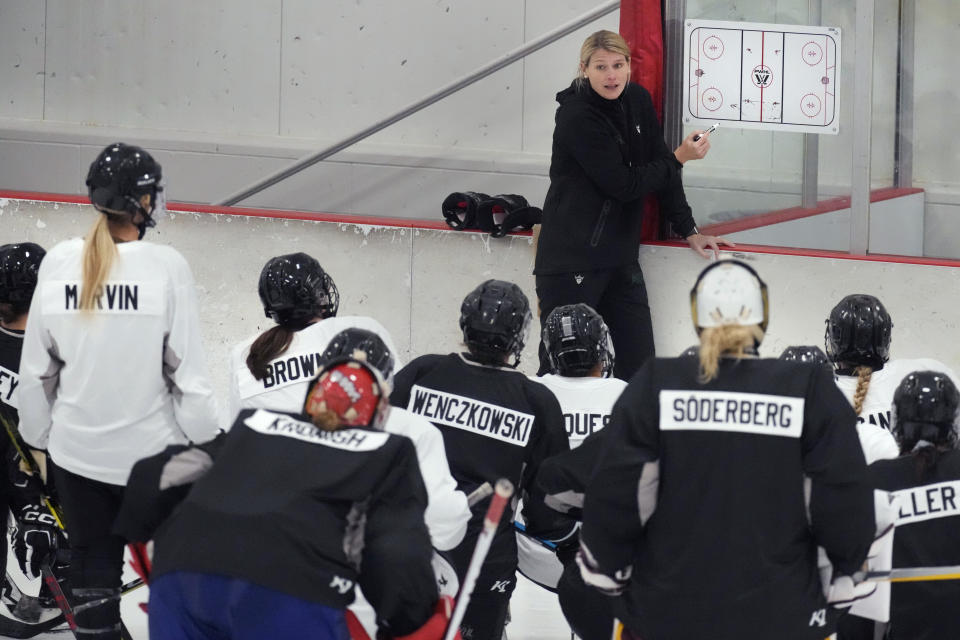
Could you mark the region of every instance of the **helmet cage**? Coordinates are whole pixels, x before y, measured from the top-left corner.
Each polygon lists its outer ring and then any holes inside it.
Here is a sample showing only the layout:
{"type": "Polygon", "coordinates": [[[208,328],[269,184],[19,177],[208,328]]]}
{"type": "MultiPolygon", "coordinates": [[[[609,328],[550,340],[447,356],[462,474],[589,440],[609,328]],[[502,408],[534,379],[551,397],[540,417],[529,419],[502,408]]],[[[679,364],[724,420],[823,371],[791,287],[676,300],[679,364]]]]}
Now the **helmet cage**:
{"type": "Polygon", "coordinates": [[[555,308],[548,316],[544,324],[543,339],[552,371],[556,374],[574,377],[582,377],[590,374],[599,363],[603,377],[609,377],[612,373],[614,361],[614,350],[608,329],[601,316],[588,305],[580,303],[555,308]]]}
{"type": "Polygon", "coordinates": [[[302,328],[318,317],[323,318],[335,316],[339,307],[339,293],[332,279],[314,258],[304,253],[295,253],[276,257],[268,261],[261,272],[258,289],[265,315],[281,325],[296,328],[302,328]]]}
{"type": "Polygon", "coordinates": [[[889,360],[889,351],[893,324],[889,314],[882,303],[875,296],[863,294],[853,294],[845,297],[832,309],[826,322],[825,337],[825,350],[828,357],[835,366],[845,363],[879,369],[889,360]]]}
{"type": "Polygon", "coordinates": [[[463,334],[463,339],[471,353],[487,360],[498,361],[505,356],[513,355],[514,363],[510,366],[515,367],[519,364],[532,316],[527,298],[519,286],[510,282],[490,279],[484,282],[466,296],[462,304],[459,324],[463,334]]]}
{"type": "Polygon", "coordinates": [[[919,441],[924,440],[931,444],[955,448],[958,441],[958,422],[960,422],[960,392],[947,374],[933,371],[916,371],[907,375],[900,383],[895,391],[891,413],[892,418],[891,431],[903,450],[908,451],[913,449],[919,441]]]}

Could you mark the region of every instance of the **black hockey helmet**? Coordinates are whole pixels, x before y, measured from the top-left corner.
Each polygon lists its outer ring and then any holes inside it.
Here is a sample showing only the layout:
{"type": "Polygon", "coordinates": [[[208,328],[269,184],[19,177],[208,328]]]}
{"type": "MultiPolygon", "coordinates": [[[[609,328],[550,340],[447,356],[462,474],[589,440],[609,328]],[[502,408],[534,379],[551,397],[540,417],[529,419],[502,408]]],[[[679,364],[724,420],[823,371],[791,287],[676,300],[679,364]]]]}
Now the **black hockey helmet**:
{"type": "Polygon", "coordinates": [[[459,325],[463,333],[463,339],[471,353],[493,364],[499,364],[503,357],[512,354],[515,359],[513,367],[518,366],[532,316],[528,300],[518,285],[506,281],[491,279],[482,283],[466,296],[462,303],[459,325]]]}
{"type": "Polygon", "coordinates": [[[117,142],[106,147],[97,157],[90,166],[86,182],[91,203],[100,211],[109,215],[127,214],[132,218],[139,212],[143,220],[138,224],[141,238],[146,228],[156,226],[154,215],[163,209],[163,190],[161,165],[146,151],[140,147],[117,142]]]}
{"type": "Polygon", "coordinates": [[[35,243],[26,242],[15,244],[8,244],[0,247],[0,304],[9,304],[14,315],[19,316],[28,311],[37,284],[38,272],[42,261],[46,253],[44,249],[35,243]]]}
{"type": "Polygon", "coordinates": [[[780,360],[827,365],[831,364],[825,353],[818,347],[814,345],[798,345],[788,347],[783,351],[779,357],[780,360]]]}
{"type": "Polygon", "coordinates": [[[909,374],[902,380],[895,391],[893,401],[891,430],[903,453],[909,453],[922,440],[934,445],[957,447],[957,420],[960,407],[960,393],[953,382],[946,373],[931,371],[917,371],[909,374]]]}
{"type": "Polygon", "coordinates": [[[390,380],[395,366],[395,360],[389,349],[381,337],[372,331],[355,327],[350,327],[336,334],[329,342],[322,356],[322,362],[328,362],[341,357],[348,357],[366,362],[378,370],[385,380],[390,380]]]}
{"type": "Polygon", "coordinates": [[[602,366],[603,377],[610,377],[614,362],[614,351],[607,326],[600,315],[587,304],[580,303],[555,307],[546,318],[542,337],[548,356],[552,372],[559,375],[575,377],[587,376],[599,362],[602,366]]]}
{"type": "Polygon", "coordinates": [[[845,363],[857,366],[867,366],[875,370],[881,369],[888,360],[893,323],[883,304],[875,296],[864,294],[853,294],[845,297],[832,309],[826,323],[825,339],[826,353],[830,361],[836,366],[845,363]]]}
{"type": "Polygon", "coordinates": [[[325,318],[335,316],[339,306],[339,293],[333,280],[323,269],[317,260],[304,252],[278,256],[269,260],[261,271],[258,289],[265,315],[281,325],[296,329],[305,327],[316,317],[325,318]]]}

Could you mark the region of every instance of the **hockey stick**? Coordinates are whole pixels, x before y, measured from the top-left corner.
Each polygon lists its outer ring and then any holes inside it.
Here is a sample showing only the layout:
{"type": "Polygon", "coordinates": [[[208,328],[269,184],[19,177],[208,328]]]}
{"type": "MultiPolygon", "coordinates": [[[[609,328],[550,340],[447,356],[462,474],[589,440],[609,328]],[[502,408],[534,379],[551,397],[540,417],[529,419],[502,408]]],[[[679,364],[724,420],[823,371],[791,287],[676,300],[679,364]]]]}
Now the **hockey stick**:
{"type": "MultiPolygon", "coordinates": [[[[79,628],[75,618],[76,614],[110,602],[144,585],[144,581],[139,578],[124,584],[111,595],[81,604],[74,608],[70,604],[49,565],[42,565],[41,572],[45,583],[49,588],[71,631],[75,636],[79,628]]],[[[121,638],[131,638],[129,632],[121,620],[121,638]]]]}
{"type": "Polygon", "coordinates": [[[493,488],[489,482],[485,482],[467,496],[467,501],[468,507],[472,507],[493,493],[493,488]]]}
{"type": "Polygon", "coordinates": [[[960,580],[960,565],[952,566],[926,567],[895,568],[887,571],[864,571],[855,573],[853,577],[855,582],[860,581],[916,582],[921,581],[956,580],[960,580]]]}
{"type": "Polygon", "coordinates": [[[65,532],[61,508],[51,498],[36,461],[26,444],[14,426],[0,415],[0,421],[14,446],[30,473],[36,480],[40,487],[40,497],[56,521],[59,528],[65,532]]]}
{"type": "Polygon", "coordinates": [[[557,544],[553,542],[537,537],[527,532],[525,525],[519,522],[515,521],[513,523],[515,531],[527,538],[535,542],[541,546],[555,553],[557,550],[557,544]]]}
{"type": "Polygon", "coordinates": [[[470,600],[471,595],[507,503],[514,493],[514,488],[511,482],[501,478],[496,483],[494,495],[486,512],[481,530],[463,581],[457,601],[446,630],[443,640],[453,640],[457,633],[470,600]]]}

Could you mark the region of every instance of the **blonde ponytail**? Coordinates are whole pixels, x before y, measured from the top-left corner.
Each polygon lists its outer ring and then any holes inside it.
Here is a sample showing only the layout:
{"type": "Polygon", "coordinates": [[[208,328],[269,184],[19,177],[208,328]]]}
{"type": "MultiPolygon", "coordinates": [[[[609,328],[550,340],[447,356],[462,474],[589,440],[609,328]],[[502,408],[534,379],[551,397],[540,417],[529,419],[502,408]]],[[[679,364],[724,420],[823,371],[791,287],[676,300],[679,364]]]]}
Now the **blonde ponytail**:
{"type": "Polygon", "coordinates": [[[853,399],[853,406],[855,413],[859,416],[863,408],[864,401],[867,394],[873,371],[870,367],[860,365],[854,371],[858,378],[857,385],[853,399]]]}
{"type": "Polygon", "coordinates": [[[99,214],[98,219],[85,239],[82,258],[82,284],[79,303],[80,311],[92,311],[98,298],[102,293],[103,287],[109,275],[115,258],[118,254],[114,240],[109,231],[107,215],[99,214]]]}
{"type": "Polygon", "coordinates": [[[764,333],[759,325],[725,325],[723,326],[703,329],[700,337],[701,343],[699,351],[700,365],[698,380],[702,385],[709,382],[717,376],[721,355],[728,354],[738,358],[744,357],[748,349],[752,349],[763,340],[764,333]]]}

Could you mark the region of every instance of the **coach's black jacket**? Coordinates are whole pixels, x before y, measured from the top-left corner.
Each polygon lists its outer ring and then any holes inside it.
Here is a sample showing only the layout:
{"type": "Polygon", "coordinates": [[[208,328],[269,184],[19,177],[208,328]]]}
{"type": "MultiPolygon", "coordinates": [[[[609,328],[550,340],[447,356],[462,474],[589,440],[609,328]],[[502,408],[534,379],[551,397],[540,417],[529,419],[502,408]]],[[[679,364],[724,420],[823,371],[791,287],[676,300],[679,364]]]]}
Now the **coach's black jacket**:
{"type": "Polygon", "coordinates": [[[431,565],[432,549],[423,516],[428,500],[411,440],[376,430],[356,428],[325,432],[295,414],[249,409],[241,411],[230,431],[213,447],[173,447],[135,464],[115,530],[129,539],[141,540],[150,535],[147,504],[157,511],[169,511],[171,500],[161,497],[177,490],[170,483],[185,484],[200,475],[184,499],[156,531],[153,576],[176,571],[200,572],[237,578],[307,600],[342,609],[353,601],[353,585],[358,583],[378,614],[378,620],[395,635],[405,635],[419,628],[432,613],[438,594],[431,565]]]}
{"type": "Polygon", "coordinates": [[[551,182],[545,201],[534,273],[540,275],[619,266],[635,263],[638,257],[644,196],[655,192],[659,197],[662,213],[669,218],[675,231],[685,237],[693,231],[695,223],[682,188],[681,164],[667,147],[648,91],[638,84],[628,83],[619,99],[608,100],[596,94],[587,82],[574,81],[571,86],[556,95],[560,106],[556,112],[550,173],[551,182]]]}

